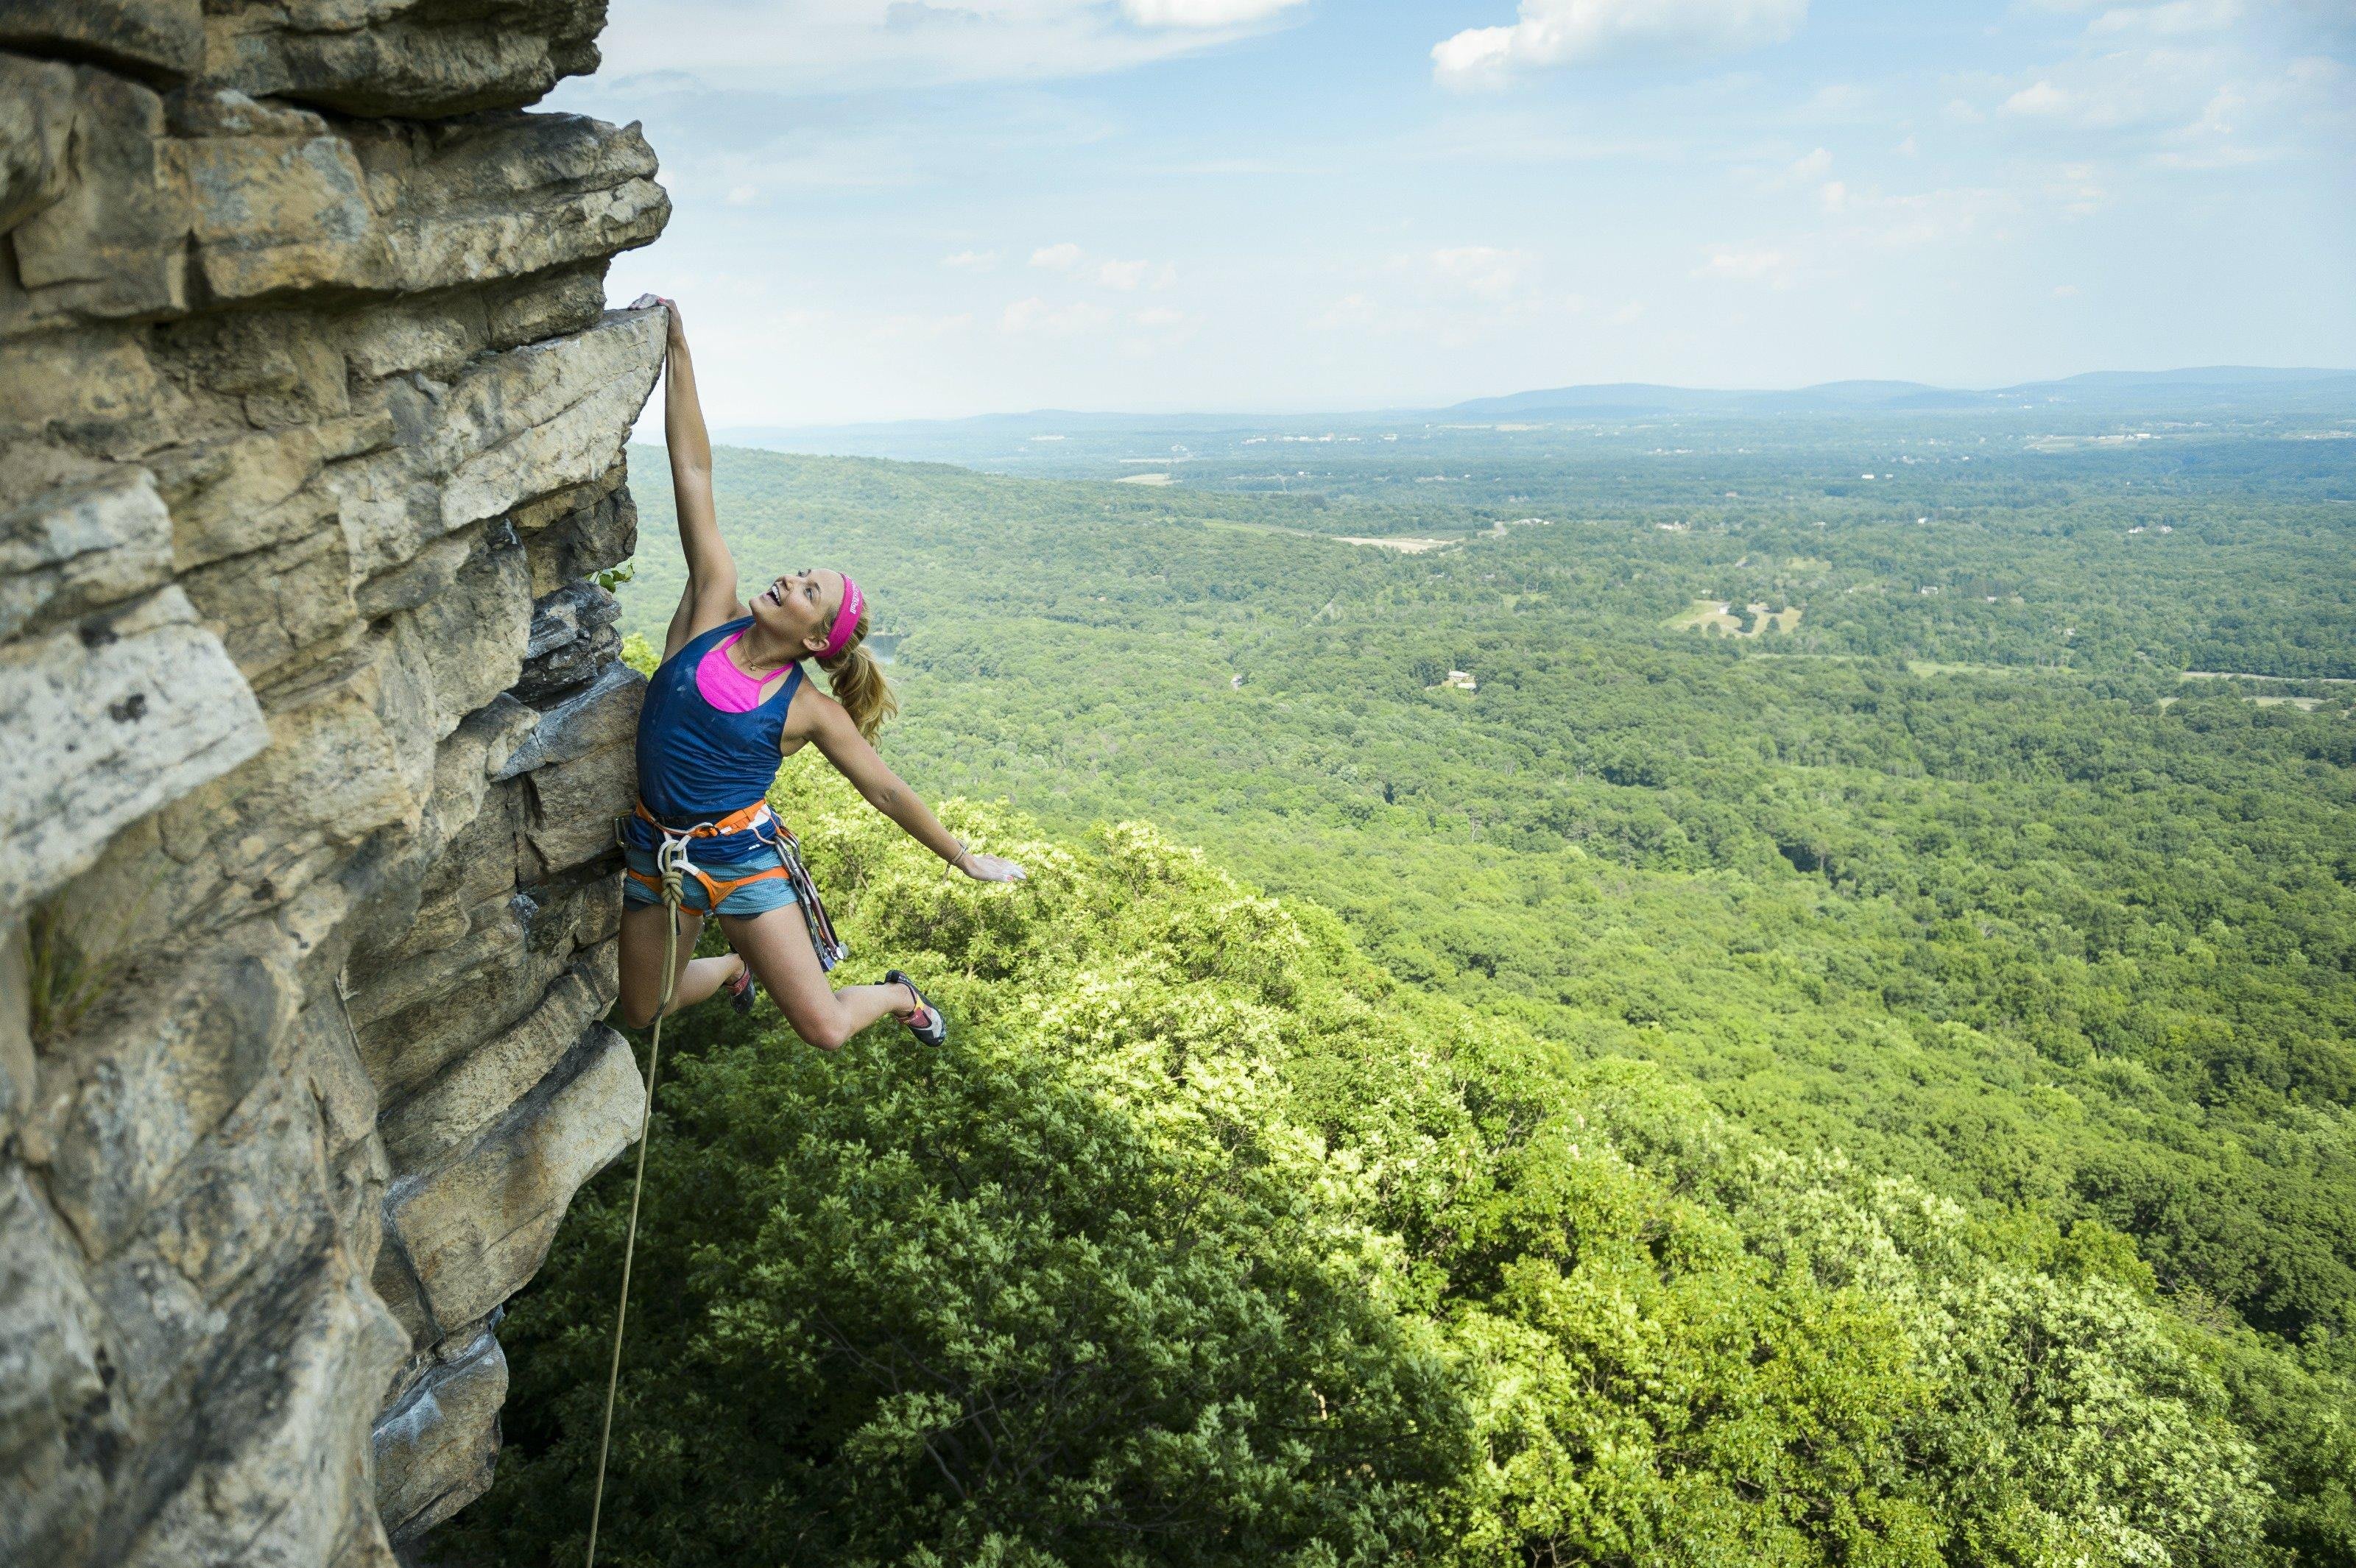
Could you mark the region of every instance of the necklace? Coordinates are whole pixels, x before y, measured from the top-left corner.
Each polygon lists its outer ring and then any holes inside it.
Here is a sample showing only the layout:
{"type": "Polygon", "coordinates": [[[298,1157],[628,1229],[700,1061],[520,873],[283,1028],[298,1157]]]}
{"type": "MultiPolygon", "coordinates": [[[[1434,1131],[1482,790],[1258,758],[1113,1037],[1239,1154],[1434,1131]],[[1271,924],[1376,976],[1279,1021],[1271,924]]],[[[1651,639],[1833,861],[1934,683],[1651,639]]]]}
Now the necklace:
{"type": "Polygon", "coordinates": [[[741,633],[725,651],[729,663],[748,677],[764,684],[798,660],[790,657],[776,667],[754,667],[740,660],[737,656],[744,646],[744,637],[741,633]]]}

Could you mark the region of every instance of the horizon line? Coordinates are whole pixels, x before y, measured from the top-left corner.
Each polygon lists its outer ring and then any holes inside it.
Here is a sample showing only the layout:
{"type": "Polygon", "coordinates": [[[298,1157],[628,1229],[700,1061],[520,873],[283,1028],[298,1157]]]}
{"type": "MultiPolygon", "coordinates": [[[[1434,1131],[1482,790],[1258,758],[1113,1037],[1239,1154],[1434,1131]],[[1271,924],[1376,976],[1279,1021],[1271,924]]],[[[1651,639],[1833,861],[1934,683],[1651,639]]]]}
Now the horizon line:
{"type": "Polygon", "coordinates": [[[990,410],[966,414],[906,415],[823,422],[755,421],[712,427],[715,436],[727,432],[843,431],[922,424],[945,425],[989,421],[1057,418],[1104,419],[1294,419],[1325,417],[1373,418],[1443,413],[1472,407],[1564,394],[1624,390],[1725,397],[1791,396],[1846,388],[1904,388],[1938,395],[1996,397],[2106,378],[2163,380],[2218,374],[2309,381],[2356,378],[2356,368],[2214,363],[2147,369],[2105,368],[1985,387],[1954,386],[1891,377],[1848,377],[1793,386],[1713,386],[1634,380],[1577,382],[1461,398],[1447,402],[1406,402],[1351,408],[1187,407],[1168,409],[1039,407],[990,410]]]}

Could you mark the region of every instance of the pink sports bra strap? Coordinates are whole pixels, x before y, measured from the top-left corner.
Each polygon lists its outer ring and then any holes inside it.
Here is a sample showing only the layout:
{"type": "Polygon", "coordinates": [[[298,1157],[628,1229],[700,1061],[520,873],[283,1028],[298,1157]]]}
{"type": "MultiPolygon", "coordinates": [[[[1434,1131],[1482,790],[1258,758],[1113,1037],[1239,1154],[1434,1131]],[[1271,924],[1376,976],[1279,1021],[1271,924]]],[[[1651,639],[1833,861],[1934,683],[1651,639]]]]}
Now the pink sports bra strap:
{"type": "Polygon", "coordinates": [[[697,664],[696,686],[701,698],[713,708],[728,712],[749,712],[761,705],[763,681],[744,673],[728,656],[730,648],[743,636],[742,629],[725,638],[710,649],[697,664]]]}

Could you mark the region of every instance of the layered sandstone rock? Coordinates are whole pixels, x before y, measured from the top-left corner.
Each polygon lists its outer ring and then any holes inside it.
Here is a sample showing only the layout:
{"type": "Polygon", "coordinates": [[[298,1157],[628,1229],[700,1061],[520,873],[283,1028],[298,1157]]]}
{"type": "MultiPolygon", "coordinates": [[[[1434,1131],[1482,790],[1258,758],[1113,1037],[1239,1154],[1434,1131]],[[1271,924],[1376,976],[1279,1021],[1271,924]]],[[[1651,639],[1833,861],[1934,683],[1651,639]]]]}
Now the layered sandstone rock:
{"type": "Polygon", "coordinates": [[[661,318],[604,309],[605,261],[656,236],[668,208],[637,130],[521,110],[562,75],[593,67],[602,0],[14,0],[0,8],[0,734],[10,786],[0,792],[0,1563],[380,1563],[487,1486],[507,1371],[494,1333],[502,1305],[536,1270],[574,1188],[634,1136],[642,1090],[626,1045],[599,1021],[612,998],[618,901],[609,818],[626,806],[638,679],[615,662],[612,601],[585,579],[634,548],[621,446],[659,368],[661,318]]]}

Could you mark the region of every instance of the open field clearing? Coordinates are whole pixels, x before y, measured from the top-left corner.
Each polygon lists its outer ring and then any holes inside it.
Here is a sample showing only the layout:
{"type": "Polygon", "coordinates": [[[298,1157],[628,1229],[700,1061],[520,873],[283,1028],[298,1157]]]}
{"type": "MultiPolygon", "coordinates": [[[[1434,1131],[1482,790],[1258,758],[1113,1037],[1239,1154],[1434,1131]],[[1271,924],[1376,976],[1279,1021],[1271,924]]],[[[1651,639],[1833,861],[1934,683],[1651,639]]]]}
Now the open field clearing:
{"type": "Polygon", "coordinates": [[[1392,550],[1409,555],[1420,554],[1444,548],[1462,541],[1426,537],[1394,537],[1335,536],[1340,542],[1392,550]]]}
{"type": "Polygon", "coordinates": [[[2356,686],[2356,677],[2284,677],[2236,672],[2201,671],[2189,670],[2179,675],[2179,681],[2213,680],[2285,681],[2297,680],[2333,686],[2356,686]]]}
{"type": "Polygon", "coordinates": [[[1910,659],[1905,661],[1908,671],[1918,677],[1928,677],[1944,675],[1975,675],[2013,677],[2047,673],[2061,673],[2052,667],[2027,665],[1997,665],[1910,659]]]}
{"type": "Polygon", "coordinates": [[[1699,600],[1684,614],[1667,623],[1670,629],[1680,630],[1716,628],[1722,634],[1741,636],[1757,636],[1769,630],[1790,631],[1797,627],[1803,613],[1799,605],[1771,613],[1765,603],[1754,603],[1746,606],[1751,627],[1744,630],[1744,615],[1736,612],[1730,601],[1699,600]]]}

